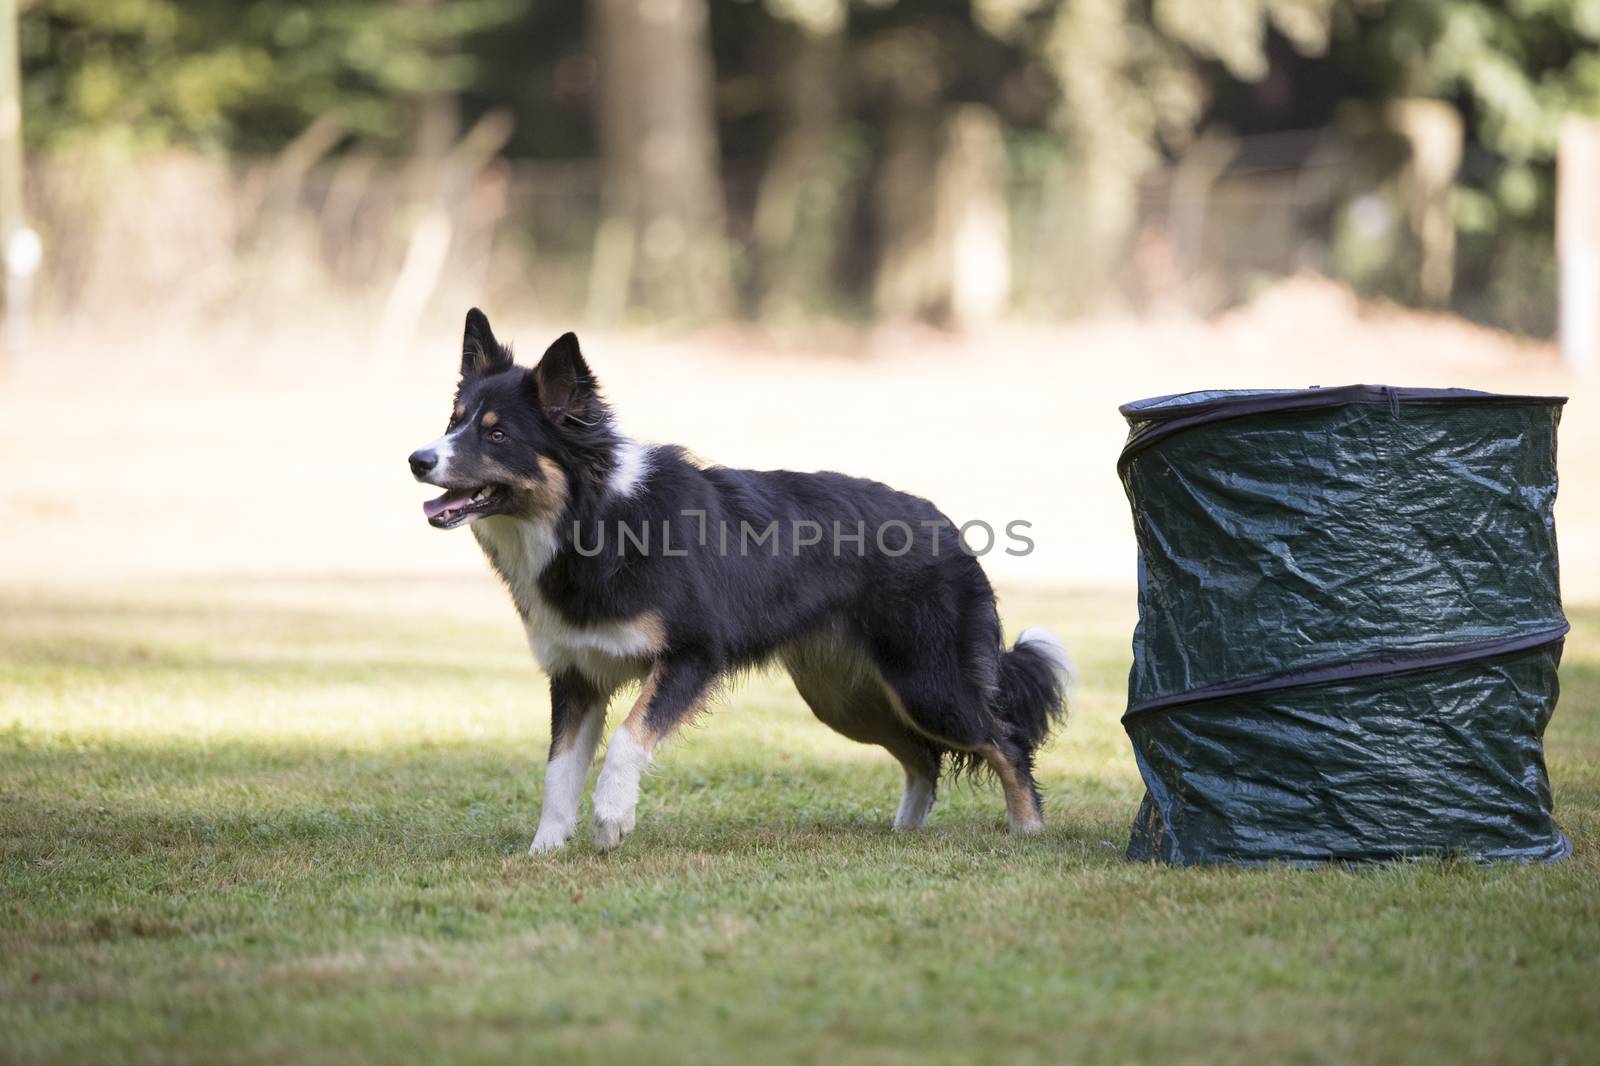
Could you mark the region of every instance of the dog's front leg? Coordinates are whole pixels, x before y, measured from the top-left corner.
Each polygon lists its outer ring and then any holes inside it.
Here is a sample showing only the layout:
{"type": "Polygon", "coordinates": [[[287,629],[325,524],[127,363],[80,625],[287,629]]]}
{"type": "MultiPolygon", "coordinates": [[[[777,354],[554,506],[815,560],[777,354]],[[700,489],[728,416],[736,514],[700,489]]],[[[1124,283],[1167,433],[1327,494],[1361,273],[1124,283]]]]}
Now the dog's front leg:
{"type": "Polygon", "coordinates": [[[594,796],[594,833],[596,846],[601,850],[614,849],[634,826],[640,779],[656,747],[702,707],[717,671],[707,656],[678,654],[658,661],[644,680],[640,696],[610,742],[594,796]]]}
{"type": "Polygon", "coordinates": [[[544,785],[544,800],[536,833],[529,850],[530,856],[552,851],[562,846],[576,831],[583,788],[604,724],[608,695],[600,692],[575,672],[565,672],[551,677],[552,738],[544,785]]]}

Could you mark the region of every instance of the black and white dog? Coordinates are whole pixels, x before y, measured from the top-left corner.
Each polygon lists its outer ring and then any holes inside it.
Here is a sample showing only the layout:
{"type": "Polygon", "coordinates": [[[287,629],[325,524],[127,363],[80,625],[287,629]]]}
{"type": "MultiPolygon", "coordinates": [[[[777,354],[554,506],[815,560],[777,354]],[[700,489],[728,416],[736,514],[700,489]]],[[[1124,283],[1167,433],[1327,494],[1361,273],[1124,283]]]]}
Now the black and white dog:
{"type": "Polygon", "coordinates": [[[1010,827],[1022,833],[1042,829],[1040,797],[1032,775],[1033,755],[1063,710],[1071,670],[1062,644],[1046,630],[1026,629],[1011,650],[1004,649],[993,589],[951,522],[928,502],[871,481],[830,473],[740,470],[700,466],[677,447],[643,445],[621,435],[571,332],[557,339],[532,370],[517,366],[477,308],[467,315],[460,380],[446,433],[408,457],[416,479],[447,490],[423,506],[429,523],[444,530],[467,523],[509,589],[535,656],[551,678],[552,738],[541,816],[530,854],[557,849],[576,831],[581,794],[613,694],[628,682],[641,682],[640,695],[611,739],[594,794],[594,843],[610,850],[633,828],[641,776],[657,746],[704,706],[721,681],[742,669],[780,660],[819,719],[847,737],[886,748],[904,766],[905,786],[893,827],[919,829],[929,814],[941,769],[991,769],[1004,788],[1010,827]]]}

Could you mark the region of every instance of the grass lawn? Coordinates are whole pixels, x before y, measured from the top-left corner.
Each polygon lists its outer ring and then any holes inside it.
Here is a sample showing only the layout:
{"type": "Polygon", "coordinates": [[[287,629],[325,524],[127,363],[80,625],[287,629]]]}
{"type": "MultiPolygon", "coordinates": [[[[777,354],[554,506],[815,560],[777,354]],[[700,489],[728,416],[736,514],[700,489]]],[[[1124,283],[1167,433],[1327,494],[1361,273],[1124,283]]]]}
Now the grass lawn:
{"type": "Polygon", "coordinates": [[[1005,596],[1010,625],[1051,624],[1073,645],[1085,679],[1070,726],[1041,760],[1050,829],[1041,839],[1008,837],[997,789],[946,788],[923,834],[890,834],[901,774],[887,755],[834,737],[776,677],[751,680],[669,748],[645,784],[637,832],[616,855],[597,856],[584,834],[556,857],[528,860],[548,731],[544,686],[489,578],[478,582],[260,583],[0,591],[0,1061],[343,1061],[360,1060],[871,1061],[1595,1061],[1600,1034],[1600,613],[1574,609],[1561,704],[1547,742],[1559,814],[1578,850],[1557,867],[1484,869],[1457,863],[1314,872],[1163,869],[1120,859],[1141,787],[1119,725],[1132,616],[1126,595],[1005,596]]]}

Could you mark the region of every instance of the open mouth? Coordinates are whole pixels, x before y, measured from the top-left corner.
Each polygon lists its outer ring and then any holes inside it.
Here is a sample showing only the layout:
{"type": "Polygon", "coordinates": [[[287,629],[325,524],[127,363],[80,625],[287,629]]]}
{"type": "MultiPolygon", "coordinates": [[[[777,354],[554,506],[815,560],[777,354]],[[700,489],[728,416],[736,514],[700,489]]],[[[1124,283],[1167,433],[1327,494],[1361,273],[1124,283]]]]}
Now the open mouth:
{"type": "Polygon", "coordinates": [[[503,486],[485,485],[480,487],[463,489],[453,489],[434,499],[423,502],[423,509],[428,522],[434,527],[444,529],[452,528],[473,517],[500,511],[509,493],[503,486]]]}

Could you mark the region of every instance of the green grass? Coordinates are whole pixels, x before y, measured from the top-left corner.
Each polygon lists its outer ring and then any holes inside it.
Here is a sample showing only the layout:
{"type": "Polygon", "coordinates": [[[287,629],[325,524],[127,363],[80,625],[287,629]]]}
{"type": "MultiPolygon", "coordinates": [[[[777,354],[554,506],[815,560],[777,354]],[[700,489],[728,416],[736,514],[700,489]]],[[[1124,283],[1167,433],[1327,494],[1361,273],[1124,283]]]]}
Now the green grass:
{"type": "Polygon", "coordinates": [[[555,857],[528,860],[548,729],[542,681],[486,581],[459,585],[240,583],[173,590],[10,590],[0,600],[0,1061],[343,1061],[360,1060],[868,1061],[1592,1061],[1600,1044],[1600,718],[1600,614],[1578,610],[1548,754],[1560,816],[1579,849],[1573,861],[1544,869],[1431,863],[1358,870],[1177,870],[1125,864],[1120,855],[1141,788],[1118,723],[1132,606],[1121,596],[1008,597],[1002,607],[1013,624],[1054,624],[1074,645],[1086,679],[1070,727],[1041,760],[1051,829],[1041,838],[1009,838],[998,793],[987,787],[946,788],[925,833],[889,834],[900,774],[886,754],[844,742],[813,721],[787,685],[765,677],[747,683],[668,749],[645,785],[637,832],[617,854],[597,856],[584,835],[555,857]]]}

